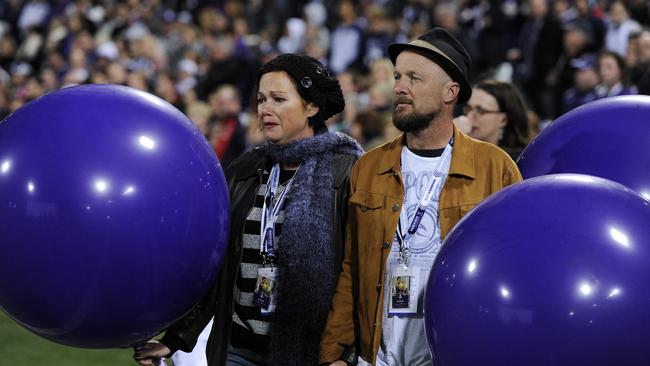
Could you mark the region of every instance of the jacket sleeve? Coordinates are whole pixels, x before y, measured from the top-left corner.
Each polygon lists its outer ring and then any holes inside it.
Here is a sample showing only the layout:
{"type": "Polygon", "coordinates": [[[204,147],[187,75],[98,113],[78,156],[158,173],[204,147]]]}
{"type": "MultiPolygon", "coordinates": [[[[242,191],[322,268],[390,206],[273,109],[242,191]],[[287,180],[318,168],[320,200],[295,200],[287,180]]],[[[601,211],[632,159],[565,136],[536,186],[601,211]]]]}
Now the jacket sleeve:
{"type": "MultiPolygon", "coordinates": [[[[319,364],[325,364],[340,360],[349,360],[349,352],[355,348],[355,305],[354,287],[359,285],[355,255],[356,251],[356,244],[353,239],[355,230],[355,212],[348,203],[348,217],[346,222],[344,255],[337,285],[333,296],[330,310],[325,328],[321,337],[319,360],[319,364]]],[[[350,196],[355,190],[357,171],[357,165],[355,165],[350,176],[350,196]]]]}
{"type": "Polygon", "coordinates": [[[502,181],[504,187],[517,183],[523,180],[522,176],[515,162],[510,159],[506,160],[506,166],[504,170],[502,181]]]}
{"type": "Polygon", "coordinates": [[[198,338],[200,334],[207,325],[214,314],[215,310],[216,301],[215,297],[217,293],[218,275],[212,286],[204,297],[184,316],[169,327],[160,341],[170,349],[172,354],[179,350],[186,352],[191,352],[196,344],[198,338]]]}

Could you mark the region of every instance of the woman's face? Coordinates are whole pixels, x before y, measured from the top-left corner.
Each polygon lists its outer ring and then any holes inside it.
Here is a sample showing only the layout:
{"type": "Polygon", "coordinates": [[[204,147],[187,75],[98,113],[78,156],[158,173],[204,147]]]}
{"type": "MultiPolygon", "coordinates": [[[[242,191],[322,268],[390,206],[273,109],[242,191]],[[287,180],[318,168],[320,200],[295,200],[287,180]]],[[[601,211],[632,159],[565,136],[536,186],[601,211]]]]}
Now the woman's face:
{"type": "Polygon", "coordinates": [[[621,75],[620,70],[616,61],[614,57],[610,55],[603,55],[599,60],[599,74],[601,79],[604,84],[611,87],[618,83],[621,79],[621,75]]]}
{"type": "Polygon", "coordinates": [[[474,88],[471,97],[465,107],[465,113],[471,126],[469,136],[477,139],[495,144],[498,144],[503,129],[506,125],[506,116],[504,112],[500,111],[497,101],[492,95],[481,89],[474,88]]]}
{"type": "Polygon", "coordinates": [[[276,144],[283,144],[313,136],[315,131],[308,125],[308,118],[313,116],[320,110],[312,103],[306,105],[287,73],[283,71],[276,71],[263,74],[260,80],[257,96],[257,113],[261,131],[266,140],[276,144]]]}

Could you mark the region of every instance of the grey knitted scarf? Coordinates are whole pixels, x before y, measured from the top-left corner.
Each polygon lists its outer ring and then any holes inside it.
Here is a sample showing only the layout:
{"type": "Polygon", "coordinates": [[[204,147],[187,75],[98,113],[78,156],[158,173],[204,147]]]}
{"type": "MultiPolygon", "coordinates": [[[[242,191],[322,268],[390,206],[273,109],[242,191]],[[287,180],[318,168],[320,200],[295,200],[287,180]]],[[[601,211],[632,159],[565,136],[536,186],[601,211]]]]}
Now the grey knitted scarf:
{"type": "Polygon", "coordinates": [[[278,244],[278,259],[282,278],[278,286],[278,303],[273,324],[270,330],[269,365],[289,365],[304,366],[317,364],[320,338],[330,307],[330,302],[340,270],[340,264],[335,262],[337,248],[333,248],[332,218],[333,200],[333,161],[335,154],[360,156],[363,151],[357,142],[348,136],[340,133],[323,133],[310,138],[300,140],[284,145],[266,145],[267,153],[274,162],[301,164],[294,177],[285,212],[285,217],[278,244]]]}

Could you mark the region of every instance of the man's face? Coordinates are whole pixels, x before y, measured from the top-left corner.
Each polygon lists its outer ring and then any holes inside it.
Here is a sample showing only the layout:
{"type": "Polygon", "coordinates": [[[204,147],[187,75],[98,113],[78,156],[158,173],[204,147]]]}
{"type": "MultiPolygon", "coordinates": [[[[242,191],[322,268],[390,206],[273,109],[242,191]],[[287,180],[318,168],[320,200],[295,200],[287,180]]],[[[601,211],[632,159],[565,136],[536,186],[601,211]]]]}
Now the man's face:
{"type": "Polygon", "coordinates": [[[394,75],[395,79],[394,94],[394,104],[393,123],[401,132],[418,132],[426,128],[440,112],[442,104],[442,96],[446,86],[453,82],[442,68],[428,58],[412,51],[405,50],[400,53],[396,59],[394,75]]]}
{"type": "Polygon", "coordinates": [[[595,69],[591,68],[584,68],[586,69],[577,70],[575,73],[575,85],[578,90],[583,91],[589,91],[593,89],[598,85],[599,79],[598,75],[595,69]]]}
{"type": "Polygon", "coordinates": [[[650,32],[645,31],[641,33],[638,39],[638,47],[639,63],[645,63],[650,62],[650,32]]]}

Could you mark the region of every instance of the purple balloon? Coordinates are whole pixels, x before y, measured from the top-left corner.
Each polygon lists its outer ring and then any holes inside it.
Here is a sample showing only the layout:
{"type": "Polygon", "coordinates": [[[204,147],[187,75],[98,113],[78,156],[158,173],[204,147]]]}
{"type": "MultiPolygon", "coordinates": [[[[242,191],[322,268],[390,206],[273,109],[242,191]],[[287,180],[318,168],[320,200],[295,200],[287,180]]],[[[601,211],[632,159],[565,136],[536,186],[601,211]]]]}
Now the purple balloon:
{"type": "Polygon", "coordinates": [[[497,192],[471,211],[448,235],[431,271],[425,295],[425,326],[435,365],[448,366],[483,365],[540,365],[555,366],[650,365],[650,287],[650,206],[642,196],[615,182],[592,176],[573,174],[559,174],[530,179],[497,192]]]}
{"type": "Polygon", "coordinates": [[[111,85],[84,85],[55,91],[28,103],[0,123],[0,285],[0,307],[21,325],[44,338],[67,345],[89,348],[129,347],[149,339],[186,313],[205,293],[211,284],[225,249],[229,225],[229,199],[223,172],[214,152],[198,130],[181,112],[156,96],[127,87],[111,85]]]}
{"type": "Polygon", "coordinates": [[[650,199],[650,151],[648,147],[650,140],[650,96],[621,96],[602,99],[581,106],[563,115],[546,128],[527,146],[518,159],[518,165],[524,178],[528,178],[547,174],[566,173],[588,174],[605,178],[622,183],[650,199]]]}

